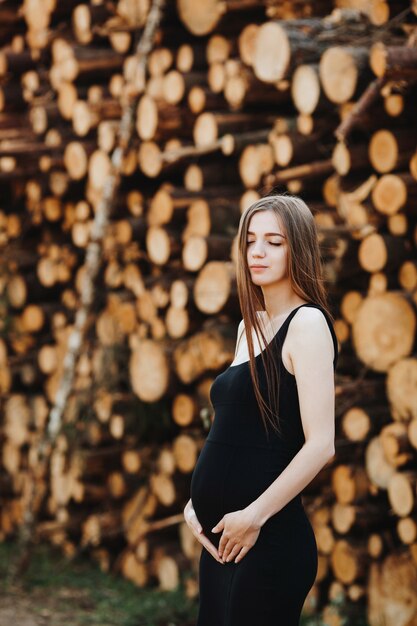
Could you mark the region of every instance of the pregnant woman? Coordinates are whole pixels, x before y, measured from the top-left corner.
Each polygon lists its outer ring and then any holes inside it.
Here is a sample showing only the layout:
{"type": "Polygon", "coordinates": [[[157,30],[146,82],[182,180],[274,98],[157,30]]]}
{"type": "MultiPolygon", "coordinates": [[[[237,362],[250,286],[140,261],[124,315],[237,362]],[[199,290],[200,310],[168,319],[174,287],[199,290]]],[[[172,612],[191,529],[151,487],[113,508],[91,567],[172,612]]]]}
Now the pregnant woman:
{"type": "Polygon", "coordinates": [[[214,380],[209,394],[216,414],[192,475],[190,499],[184,510],[185,521],[202,545],[199,572],[199,610],[197,626],[298,626],[302,607],[317,574],[317,547],[313,530],[303,506],[300,494],[334,454],[334,374],[339,348],[326,301],[316,226],[311,211],[299,197],[286,195],[271,195],[258,200],[241,215],[238,236],[237,285],[242,314],[234,362],[214,380]]]}

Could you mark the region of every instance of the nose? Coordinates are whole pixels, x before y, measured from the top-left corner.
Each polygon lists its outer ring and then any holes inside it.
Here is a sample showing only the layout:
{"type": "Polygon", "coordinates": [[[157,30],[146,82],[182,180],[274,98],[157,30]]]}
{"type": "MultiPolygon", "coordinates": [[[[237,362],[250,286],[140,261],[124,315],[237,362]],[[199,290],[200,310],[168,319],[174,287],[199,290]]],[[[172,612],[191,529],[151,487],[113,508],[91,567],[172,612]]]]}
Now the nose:
{"type": "Polygon", "coordinates": [[[264,247],[262,243],[263,242],[255,242],[251,247],[251,256],[254,257],[260,257],[258,256],[264,257],[265,255],[264,247]]]}

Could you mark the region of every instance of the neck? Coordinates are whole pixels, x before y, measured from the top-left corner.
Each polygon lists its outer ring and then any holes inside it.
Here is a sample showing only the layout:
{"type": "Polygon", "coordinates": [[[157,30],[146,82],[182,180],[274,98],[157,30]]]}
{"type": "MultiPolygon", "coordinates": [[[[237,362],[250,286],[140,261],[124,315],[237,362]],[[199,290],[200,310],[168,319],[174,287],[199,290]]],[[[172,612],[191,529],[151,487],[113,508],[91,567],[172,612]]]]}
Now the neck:
{"type": "Polygon", "coordinates": [[[264,298],[266,315],[270,320],[281,316],[287,313],[294,308],[306,302],[293,291],[288,281],[275,284],[274,285],[262,286],[262,290],[264,298]]]}

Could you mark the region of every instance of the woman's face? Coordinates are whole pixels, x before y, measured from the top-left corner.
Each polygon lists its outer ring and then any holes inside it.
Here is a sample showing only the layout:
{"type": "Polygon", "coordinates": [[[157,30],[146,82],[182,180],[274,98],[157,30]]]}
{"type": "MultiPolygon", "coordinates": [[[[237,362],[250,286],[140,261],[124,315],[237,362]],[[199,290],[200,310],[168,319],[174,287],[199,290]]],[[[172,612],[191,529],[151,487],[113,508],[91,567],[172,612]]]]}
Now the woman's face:
{"type": "Polygon", "coordinates": [[[288,251],[287,240],[283,229],[279,219],[272,210],[263,210],[255,213],[251,218],[248,226],[247,241],[247,261],[252,281],[258,285],[267,285],[281,280],[287,276],[287,255],[288,251]]]}

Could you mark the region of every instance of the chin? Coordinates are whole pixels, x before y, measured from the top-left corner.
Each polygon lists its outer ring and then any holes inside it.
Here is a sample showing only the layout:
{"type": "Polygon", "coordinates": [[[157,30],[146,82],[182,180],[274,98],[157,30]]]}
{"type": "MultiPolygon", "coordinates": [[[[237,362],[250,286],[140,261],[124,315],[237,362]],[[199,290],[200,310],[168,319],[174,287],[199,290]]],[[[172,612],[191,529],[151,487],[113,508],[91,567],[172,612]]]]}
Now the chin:
{"type": "Polygon", "coordinates": [[[281,276],[272,277],[270,276],[253,276],[252,278],[252,282],[257,285],[260,286],[265,287],[274,285],[283,281],[285,277],[281,276]]]}
{"type": "Polygon", "coordinates": [[[272,284],[277,281],[275,280],[277,279],[272,279],[269,277],[265,277],[256,276],[252,277],[252,282],[259,285],[267,285],[272,284]]]}

